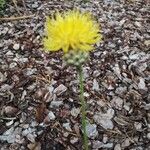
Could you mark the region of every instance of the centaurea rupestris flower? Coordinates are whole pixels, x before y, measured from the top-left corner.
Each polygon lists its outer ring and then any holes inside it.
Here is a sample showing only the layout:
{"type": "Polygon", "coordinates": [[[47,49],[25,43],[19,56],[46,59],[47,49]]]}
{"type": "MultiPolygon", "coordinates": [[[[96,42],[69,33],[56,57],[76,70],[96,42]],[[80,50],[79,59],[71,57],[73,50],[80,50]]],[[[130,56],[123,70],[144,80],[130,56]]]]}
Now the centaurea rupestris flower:
{"type": "Polygon", "coordinates": [[[57,14],[53,17],[52,18],[48,17],[46,19],[45,28],[46,32],[46,36],[44,39],[44,45],[46,50],[53,51],[57,51],[61,49],[66,53],[71,50],[78,51],[82,51],[86,52],[91,50],[93,49],[93,45],[101,40],[101,34],[99,33],[100,31],[98,23],[95,21],[89,13],[81,13],[81,12],[77,10],[72,10],[74,11],[68,11],[61,14],[62,13],[55,13],[57,14]]]}
{"type": "Polygon", "coordinates": [[[100,28],[98,24],[92,17],[89,13],[81,13],[81,12],[77,10],[72,10],[74,11],[68,11],[61,14],[62,13],[56,13],[56,15],[51,18],[49,17],[46,18],[45,28],[46,32],[46,36],[44,39],[44,44],[45,50],[50,51],[56,51],[63,50],[64,54],[64,60],[69,64],[76,66],[79,75],[80,95],[81,104],[82,120],[83,137],[84,141],[84,150],[88,150],[88,138],[86,132],[86,104],[84,100],[84,96],[83,94],[84,90],[83,85],[83,72],[82,65],[88,57],[89,51],[93,50],[94,48],[94,44],[100,41],[102,37],[100,33],[100,28]]]}

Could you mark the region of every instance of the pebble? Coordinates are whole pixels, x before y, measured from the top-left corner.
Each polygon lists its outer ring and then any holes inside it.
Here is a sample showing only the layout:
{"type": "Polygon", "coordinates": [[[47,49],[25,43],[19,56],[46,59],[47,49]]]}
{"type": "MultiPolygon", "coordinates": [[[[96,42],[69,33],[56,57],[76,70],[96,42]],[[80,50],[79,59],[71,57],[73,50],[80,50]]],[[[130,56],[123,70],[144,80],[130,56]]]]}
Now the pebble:
{"type": "Polygon", "coordinates": [[[150,133],[147,133],[147,137],[150,141],[150,133]]]}
{"type": "Polygon", "coordinates": [[[0,82],[3,82],[7,80],[6,76],[0,72],[0,82]]]}
{"type": "Polygon", "coordinates": [[[93,77],[98,77],[100,75],[100,71],[99,70],[95,70],[93,73],[93,77]]]}
{"type": "Polygon", "coordinates": [[[35,138],[37,137],[33,134],[29,133],[30,134],[26,134],[28,135],[26,136],[29,141],[33,143],[35,143],[35,138]]]}
{"type": "Polygon", "coordinates": [[[14,51],[15,50],[19,50],[20,46],[20,44],[19,43],[15,43],[13,46],[14,51]]]}
{"type": "Polygon", "coordinates": [[[139,54],[132,54],[134,55],[130,55],[129,57],[131,60],[135,60],[139,59],[139,54]]]}
{"type": "Polygon", "coordinates": [[[144,43],[147,47],[150,46],[150,40],[145,40],[144,43]]]}
{"type": "Polygon", "coordinates": [[[67,90],[67,87],[62,84],[60,84],[55,90],[54,88],[54,93],[57,95],[61,95],[63,93],[67,90]]]}
{"type": "Polygon", "coordinates": [[[76,118],[78,116],[80,112],[80,108],[72,108],[71,112],[70,112],[72,116],[76,118]]]}
{"type": "Polygon", "coordinates": [[[123,97],[127,90],[127,87],[123,86],[125,87],[118,87],[115,92],[117,94],[122,97],[123,97]]]}
{"type": "Polygon", "coordinates": [[[93,85],[92,89],[96,91],[99,91],[99,85],[96,79],[93,80],[93,85]]]}
{"type": "Polygon", "coordinates": [[[18,110],[17,108],[10,106],[6,106],[4,110],[5,114],[8,115],[15,116],[18,110]]]}
{"type": "Polygon", "coordinates": [[[102,142],[98,141],[93,141],[93,149],[97,149],[102,148],[104,144],[102,142]]]}
{"type": "Polygon", "coordinates": [[[36,73],[37,69],[35,68],[31,69],[33,68],[26,68],[23,73],[24,73],[25,76],[30,76],[36,73]]]}
{"type": "Polygon", "coordinates": [[[127,137],[121,145],[122,148],[128,147],[130,145],[130,141],[127,137]]]}
{"type": "Polygon", "coordinates": [[[22,144],[24,141],[23,137],[22,139],[21,136],[17,134],[15,137],[15,142],[19,144],[22,144]]]}
{"type": "Polygon", "coordinates": [[[10,120],[12,121],[7,122],[6,125],[7,126],[11,126],[14,122],[14,120],[10,120]]]}
{"type": "Polygon", "coordinates": [[[123,101],[120,97],[114,96],[114,97],[111,102],[111,105],[117,109],[120,110],[122,109],[123,101]]]}
{"type": "Polygon", "coordinates": [[[114,150],[121,150],[121,148],[120,144],[116,144],[114,148],[114,150]]]}
{"type": "Polygon", "coordinates": [[[72,132],[72,130],[70,126],[70,123],[63,123],[63,127],[67,130],[71,132],[72,132]]]}
{"type": "Polygon", "coordinates": [[[8,84],[3,84],[0,89],[0,92],[5,92],[10,90],[11,88],[12,90],[12,86],[8,84]]]}
{"type": "Polygon", "coordinates": [[[142,123],[138,122],[135,122],[134,125],[137,131],[141,131],[142,127],[142,123]]]}
{"type": "Polygon", "coordinates": [[[10,62],[9,68],[11,68],[11,69],[16,67],[17,65],[17,63],[16,62],[12,62],[11,64],[10,62]]]}
{"type": "Polygon", "coordinates": [[[13,134],[14,130],[15,130],[13,126],[12,127],[5,131],[3,135],[8,135],[13,134]]]}
{"type": "Polygon", "coordinates": [[[51,120],[55,120],[56,117],[52,111],[49,111],[48,116],[49,119],[51,120]]]}
{"type": "Polygon", "coordinates": [[[95,124],[87,124],[86,128],[87,136],[92,139],[96,138],[97,135],[98,137],[97,125],[95,124]]]}
{"type": "Polygon", "coordinates": [[[127,102],[129,103],[125,103],[123,107],[125,110],[130,111],[131,105],[131,103],[127,102]]]}
{"type": "Polygon", "coordinates": [[[108,113],[101,113],[103,112],[98,113],[95,115],[94,116],[94,121],[98,123],[100,125],[105,129],[113,129],[114,126],[112,121],[110,120],[113,118],[114,114],[114,110],[110,108],[107,112],[108,113]]]}
{"type": "Polygon", "coordinates": [[[38,8],[39,6],[37,2],[34,2],[34,4],[32,4],[32,8],[38,8]]]}
{"type": "Polygon", "coordinates": [[[15,54],[11,51],[9,51],[5,54],[8,56],[13,56],[15,54]]]}
{"type": "Polygon", "coordinates": [[[96,149],[105,148],[109,149],[113,147],[113,143],[109,143],[105,144],[103,142],[97,141],[93,141],[93,149],[96,149]]]}
{"type": "Polygon", "coordinates": [[[109,149],[113,147],[113,143],[106,143],[108,144],[104,144],[103,147],[104,148],[109,148],[109,149]]]}
{"type": "Polygon", "coordinates": [[[113,67],[114,72],[120,80],[121,78],[121,71],[118,64],[114,64],[116,65],[113,67]]]}
{"type": "Polygon", "coordinates": [[[64,137],[68,137],[69,135],[69,133],[68,132],[64,132],[63,135],[64,137]]]}
{"type": "Polygon", "coordinates": [[[148,90],[146,86],[144,78],[140,78],[139,80],[138,87],[140,89],[147,91],[148,90]]]}
{"type": "Polygon", "coordinates": [[[77,143],[79,139],[76,137],[72,137],[70,140],[71,143],[73,144],[77,143]]]}
{"type": "Polygon", "coordinates": [[[105,133],[103,136],[103,143],[107,143],[108,139],[108,137],[105,133]]]}
{"type": "Polygon", "coordinates": [[[55,108],[60,106],[63,105],[63,101],[52,101],[50,105],[50,108],[55,108]]]}

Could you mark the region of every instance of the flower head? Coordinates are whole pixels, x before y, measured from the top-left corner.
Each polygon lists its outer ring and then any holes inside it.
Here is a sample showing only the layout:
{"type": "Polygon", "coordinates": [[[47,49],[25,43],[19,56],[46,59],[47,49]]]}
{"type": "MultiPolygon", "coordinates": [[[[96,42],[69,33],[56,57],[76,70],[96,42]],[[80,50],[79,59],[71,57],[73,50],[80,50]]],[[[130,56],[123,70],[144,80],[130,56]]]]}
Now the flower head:
{"type": "Polygon", "coordinates": [[[92,50],[93,48],[93,44],[101,40],[101,35],[99,32],[99,25],[94,21],[89,13],[81,13],[80,11],[74,10],[73,11],[69,11],[62,14],[58,13],[56,13],[55,17],[50,18],[48,17],[47,17],[45,26],[46,32],[46,36],[44,39],[44,43],[45,49],[49,50],[50,51],[57,51],[61,49],[66,53],[67,52],[70,50],[72,50],[83,51],[83,52],[92,50]]]}

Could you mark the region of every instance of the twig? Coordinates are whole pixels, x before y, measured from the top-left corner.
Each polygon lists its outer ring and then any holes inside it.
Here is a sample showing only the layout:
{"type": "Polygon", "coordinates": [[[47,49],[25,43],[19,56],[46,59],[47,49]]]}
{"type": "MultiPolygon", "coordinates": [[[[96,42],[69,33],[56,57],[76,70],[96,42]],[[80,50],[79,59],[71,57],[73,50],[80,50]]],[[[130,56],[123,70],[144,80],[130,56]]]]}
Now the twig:
{"type": "Polygon", "coordinates": [[[34,17],[34,15],[30,15],[28,16],[24,16],[14,17],[10,17],[6,18],[8,17],[0,18],[0,21],[10,21],[17,20],[26,19],[34,17]]]}
{"type": "Polygon", "coordinates": [[[12,0],[18,13],[20,16],[21,14],[19,10],[17,5],[17,1],[16,0],[12,0]]]}
{"type": "Polygon", "coordinates": [[[5,120],[15,120],[17,118],[15,117],[10,118],[8,117],[2,117],[1,115],[0,119],[5,120]]]}
{"type": "Polygon", "coordinates": [[[24,0],[22,0],[22,2],[26,12],[27,12],[27,8],[24,0]]]}

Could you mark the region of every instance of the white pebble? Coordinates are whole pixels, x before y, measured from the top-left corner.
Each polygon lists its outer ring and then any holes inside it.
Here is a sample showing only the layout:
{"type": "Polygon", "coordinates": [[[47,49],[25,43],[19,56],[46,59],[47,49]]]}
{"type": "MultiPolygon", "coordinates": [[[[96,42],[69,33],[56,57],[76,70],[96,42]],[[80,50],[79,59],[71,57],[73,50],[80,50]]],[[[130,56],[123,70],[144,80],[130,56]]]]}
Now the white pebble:
{"type": "Polygon", "coordinates": [[[20,46],[20,44],[16,43],[13,45],[13,49],[15,50],[19,50],[20,46]]]}

